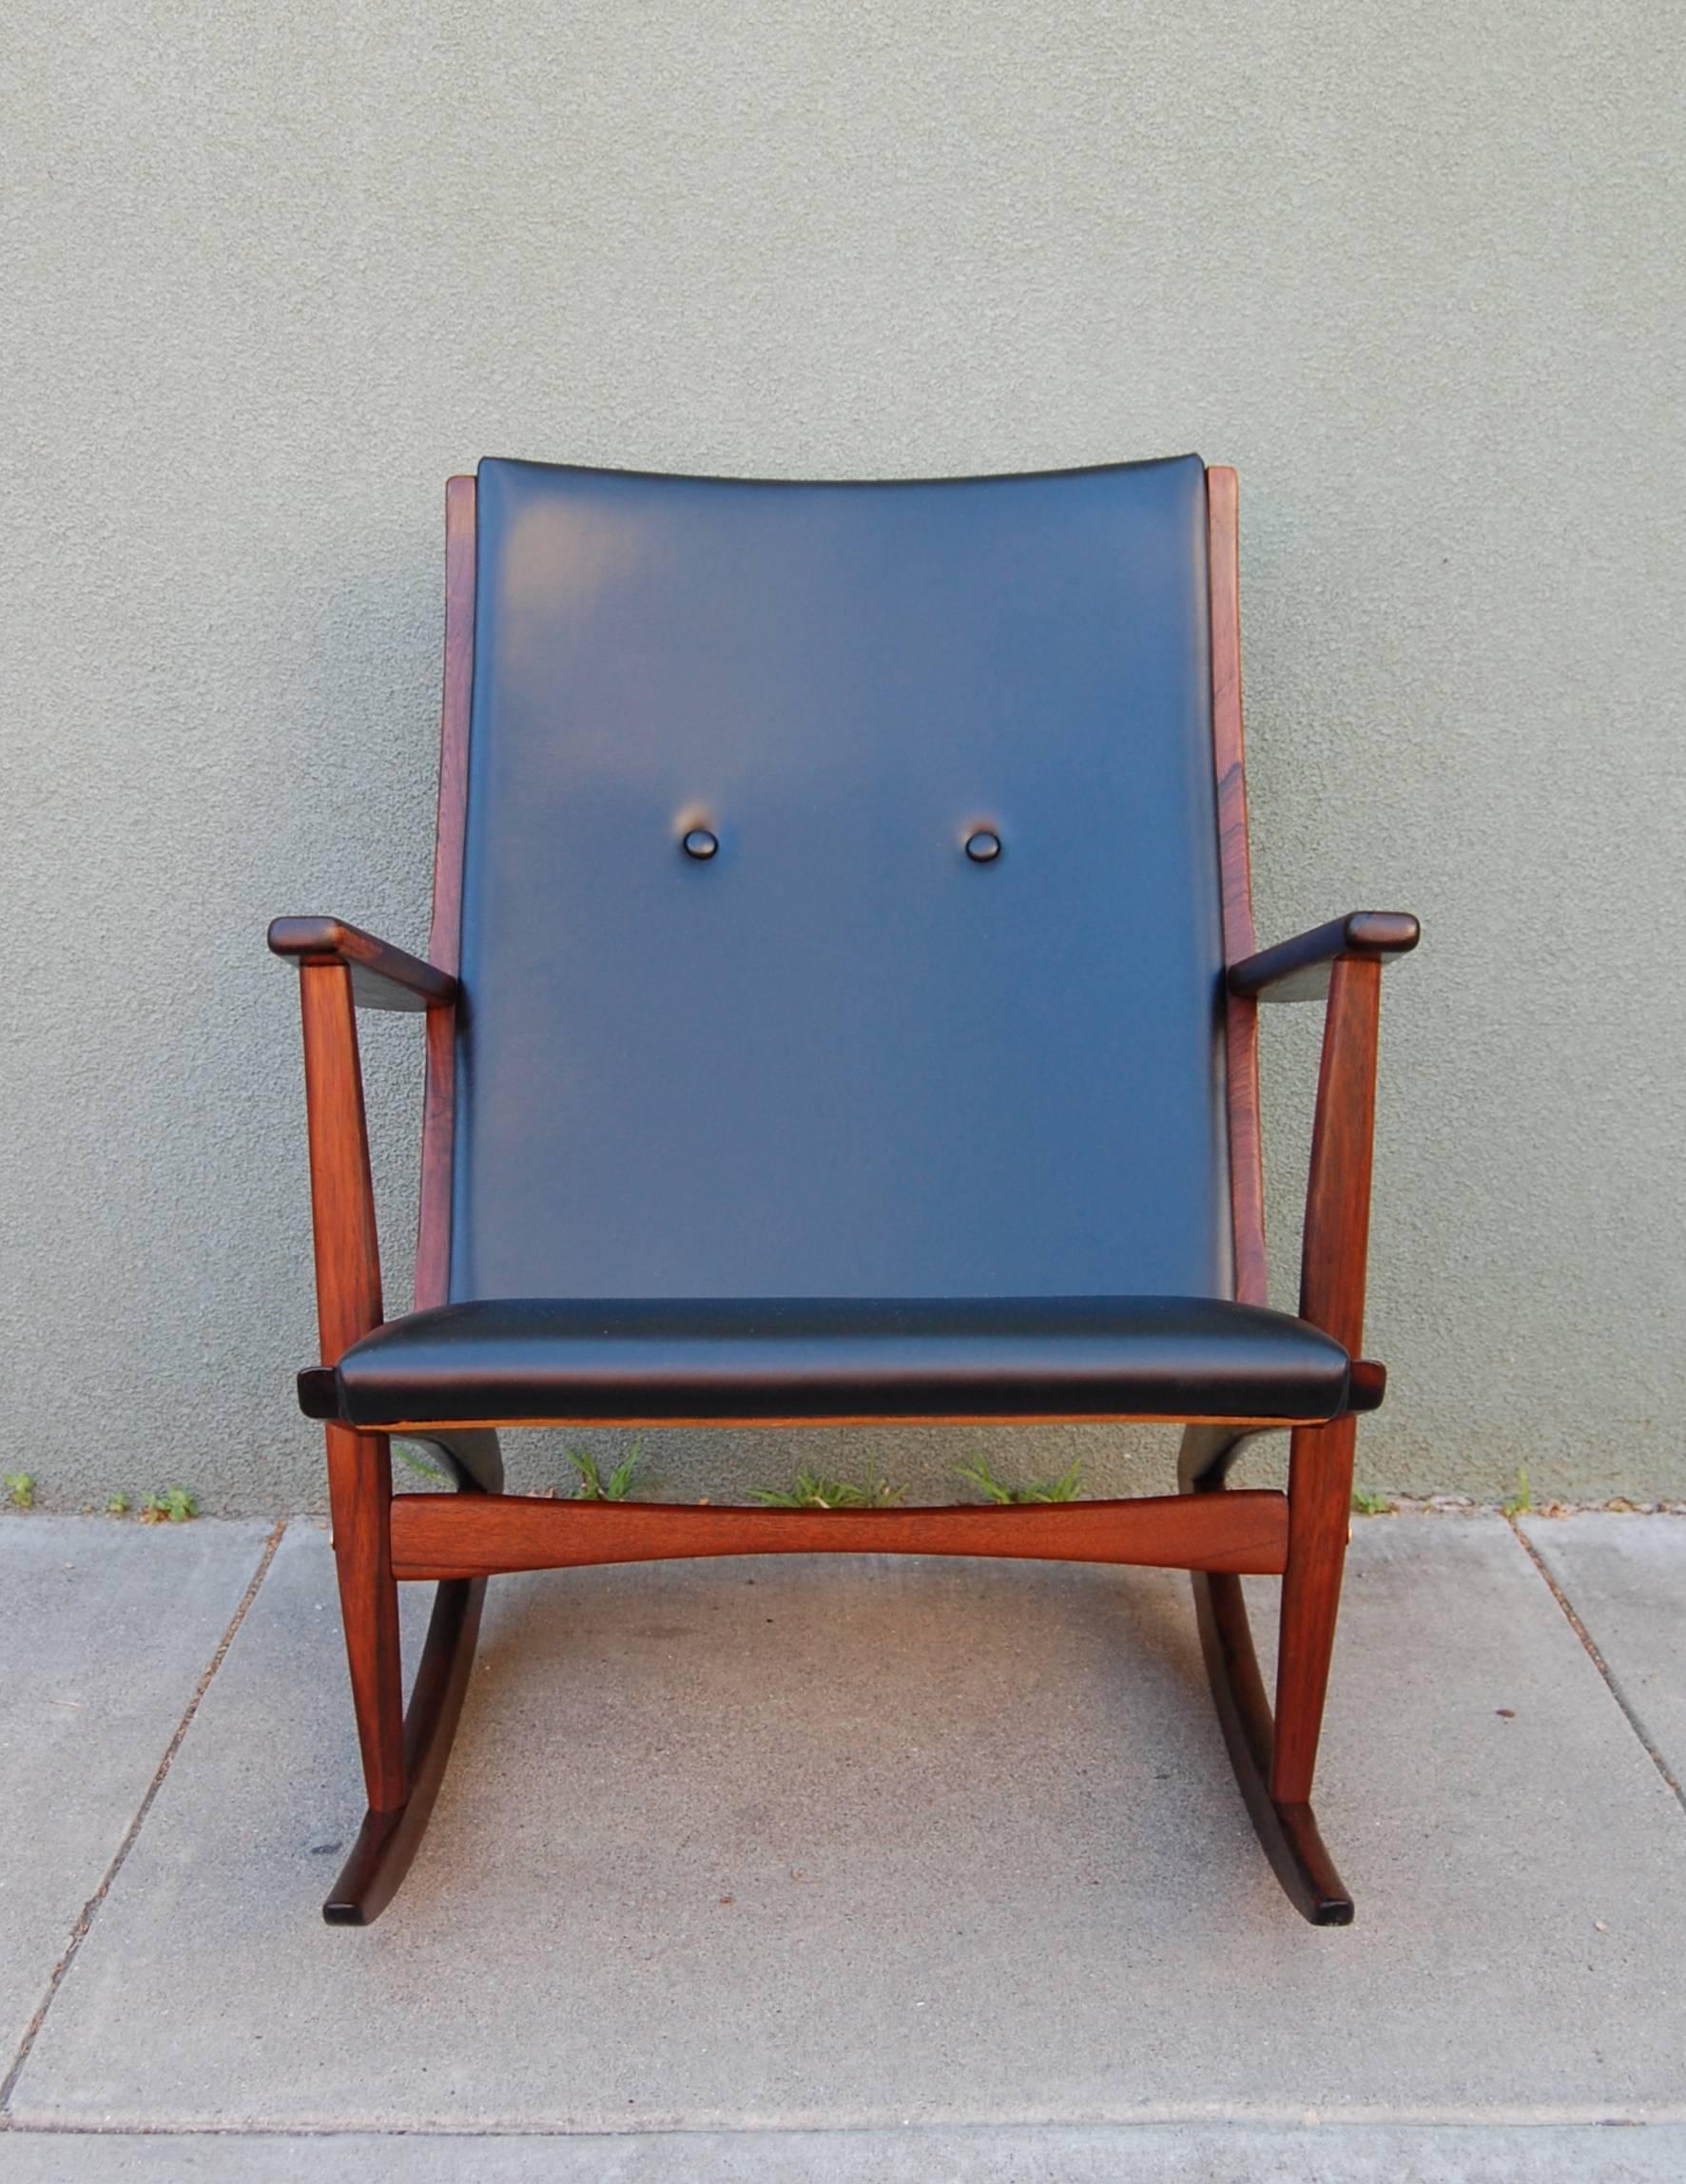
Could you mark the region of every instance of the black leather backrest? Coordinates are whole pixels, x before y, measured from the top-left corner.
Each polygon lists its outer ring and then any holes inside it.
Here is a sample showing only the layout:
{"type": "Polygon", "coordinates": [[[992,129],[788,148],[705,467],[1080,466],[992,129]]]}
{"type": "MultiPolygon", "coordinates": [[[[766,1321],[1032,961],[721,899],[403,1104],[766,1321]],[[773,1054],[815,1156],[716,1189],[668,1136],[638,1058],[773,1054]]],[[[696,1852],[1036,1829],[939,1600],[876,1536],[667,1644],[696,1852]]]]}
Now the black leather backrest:
{"type": "Polygon", "coordinates": [[[464,985],[451,1285],[452,1297],[1232,1294],[1219,1033],[1220,910],[1211,722],[1205,476],[1193,457],[1063,474],[929,483],[781,484],[663,477],[488,460],[479,468],[477,603],[461,957],[464,985]],[[990,830],[1003,846],[992,862],[967,857],[967,837],[990,830]],[[718,838],[707,860],[681,847],[691,827],[718,838]]]}

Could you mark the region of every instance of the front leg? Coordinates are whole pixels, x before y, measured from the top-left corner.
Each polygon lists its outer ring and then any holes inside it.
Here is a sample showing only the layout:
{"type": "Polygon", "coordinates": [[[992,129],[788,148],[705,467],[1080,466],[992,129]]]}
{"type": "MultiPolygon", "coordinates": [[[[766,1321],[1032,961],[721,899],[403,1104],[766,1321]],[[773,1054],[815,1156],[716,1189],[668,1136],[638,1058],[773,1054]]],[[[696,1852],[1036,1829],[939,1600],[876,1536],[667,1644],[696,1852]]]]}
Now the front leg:
{"type": "MultiPolygon", "coordinates": [[[[1227,1749],[1260,1844],[1290,1902],[1313,1924],[1346,1924],[1353,1919],[1352,1902],[1323,1845],[1309,1802],[1279,1799],[1271,1793],[1277,1736],[1249,1620],[1242,1579],[1230,1574],[1192,1573],[1204,1663],[1227,1749]]],[[[1223,1492],[1230,1468],[1252,1435],[1230,1427],[1195,1426],[1185,1430],[1179,1460],[1179,1484],[1186,1493],[1223,1492]]],[[[1290,1559],[1293,1553],[1290,1506],[1290,1559]]]]}
{"type": "Polygon", "coordinates": [[[391,1459],[389,1440],[331,1423],[325,1428],[333,1540],[349,1670],[369,1808],[376,1812],[393,1812],[404,1805],[408,1789],[403,1749],[403,1698],[397,1585],[392,1573],[390,1534],[391,1459]]]}

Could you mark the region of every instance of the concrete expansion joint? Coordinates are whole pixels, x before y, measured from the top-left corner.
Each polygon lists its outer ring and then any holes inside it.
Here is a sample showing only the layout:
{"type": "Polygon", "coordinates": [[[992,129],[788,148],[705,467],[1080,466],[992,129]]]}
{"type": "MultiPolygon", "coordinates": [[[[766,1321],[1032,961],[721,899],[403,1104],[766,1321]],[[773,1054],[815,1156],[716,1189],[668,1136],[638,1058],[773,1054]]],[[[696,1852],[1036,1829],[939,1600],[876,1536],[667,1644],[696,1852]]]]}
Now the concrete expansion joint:
{"type": "Polygon", "coordinates": [[[53,2002],[99,1911],[129,1854],[199,1709],[267,1574],[287,1525],[284,1518],[275,1522],[265,1539],[256,1568],[210,1659],[200,1677],[135,1812],[93,1895],[86,1902],[0,2086],[0,2132],[10,2128],[10,2108],[12,2096],[53,2002]]]}
{"type": "Polygon", "coordinates": [[[1675,1773],[1563,1589],[1514,1515],[1504,1518],[1599,1674],[1632,1731],[1682,1808],[1686,1811],[1686,1790],[1675,1773]]]}

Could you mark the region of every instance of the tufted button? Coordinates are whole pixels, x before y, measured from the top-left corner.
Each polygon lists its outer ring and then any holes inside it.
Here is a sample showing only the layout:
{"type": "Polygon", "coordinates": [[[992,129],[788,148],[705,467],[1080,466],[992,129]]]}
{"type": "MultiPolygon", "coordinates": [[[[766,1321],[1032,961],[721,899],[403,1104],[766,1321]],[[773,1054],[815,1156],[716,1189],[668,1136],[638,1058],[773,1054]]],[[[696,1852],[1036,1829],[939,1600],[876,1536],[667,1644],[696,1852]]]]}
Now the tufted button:
{"type": "Polygon", "coordinates": [[[691,828],[684,837],[682,846],[687,856],[699,860],[707,860],[715,855],[719,846],[717,837],[706,827],[691,828]]]}
{"type": "Polygon", "coordinates": [[[968,859],[976,863],[986,863],[994,860],[1000,855],[1002,846],[999,836],[989,829],[980,829],[969,836],[965,842],[965,853],[968,859]]]}

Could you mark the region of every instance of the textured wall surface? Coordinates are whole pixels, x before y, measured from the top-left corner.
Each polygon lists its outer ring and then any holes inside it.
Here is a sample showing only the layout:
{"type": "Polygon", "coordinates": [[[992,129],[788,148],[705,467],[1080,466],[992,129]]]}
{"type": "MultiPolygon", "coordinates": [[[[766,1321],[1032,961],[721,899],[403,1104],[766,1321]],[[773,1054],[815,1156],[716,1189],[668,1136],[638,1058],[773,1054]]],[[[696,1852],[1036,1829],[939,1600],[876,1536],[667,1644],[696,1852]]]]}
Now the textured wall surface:
{"type": "MultiPolygon", "coordinates": [[[[110,8],[16,0],[5,66],[5,610],[0,669],[6,798],[5,1459],[65,1506],[183,1479],[210,1506],[262,1511],[319,1502],[320,1452],[290,1394],[314,1336],[295,983],[262,947],[270,914],[331,910],[414,948],[425,937],[439,659],[442,480],[484,454],[769,474],[892,474],[1067,465],[1197,449],[1242,471],[1247,667],[1260,933],[1268,938],[1356,905],[1418,909],[1426,944],[1387,979],[1370,1348],[1392,1365],[1394,1397],[1362,1436],[1360,1475],[1376,1486],[1503,1491],[1525,1461],[1537,1494],[1686,1493],[1680,1344],[1685,1022],[1668,918],[1682,830],[1682,336],[1678,13],[1626,0],[1491,0],[1389,11],[1288,0],[1150,9],[1008,0],[827,7],[760,0],[442,9],[335,0],[110,8]]],[[[649,1438],[651,1479],[693,1494],[875,1457],[923,1495],[986,1440],[1003,1470],[1090,1457],[1095,1481],[1143,1487],[1164,1476],[1161,1440],[1093,1427],[1070,1434],[649,1438]]],[[[392,1299],[405,1296],[420,1044],[411,1019],[366,1018],[392,1299]]],[[[1279,1303],[1292,1301],[1315,1012],[1274,1011],[1268,1083],[1279,1303]]],[[[539,1445],[516,1476],[553,1477],[557,1451],[539,1445]]]]}

